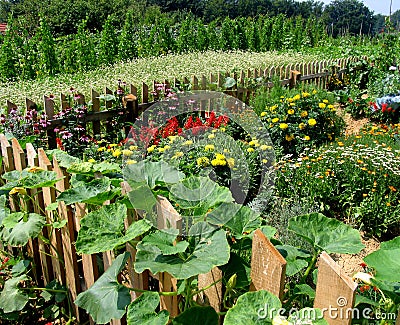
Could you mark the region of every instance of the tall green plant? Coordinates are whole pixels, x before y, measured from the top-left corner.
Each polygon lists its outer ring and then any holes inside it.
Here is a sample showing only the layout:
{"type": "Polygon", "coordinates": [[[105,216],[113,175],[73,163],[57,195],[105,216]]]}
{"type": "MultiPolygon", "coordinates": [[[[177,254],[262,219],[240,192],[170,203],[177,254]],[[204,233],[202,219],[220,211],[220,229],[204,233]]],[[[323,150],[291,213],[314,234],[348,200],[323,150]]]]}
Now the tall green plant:
{"type": "Polygon", "coordinates": [[[98,61],[99,65],[106,64],[111,64],[116,62],[117,56],[117,37],[115,27],[113,26],[114,16],[110,15],[107,19],[104,26],[100,36],[100,41],[98,45],[98,61]]]}
{"type": "Polygon", "coordinates": [[[126,14],[125,21],[120,35],[118,39],[118,58],[125,61],[126,60],[135,58],[138,54],[137,51],[137,47],[135,39],[136,31],[134,23],[134,14],[132,10],[129,10],[126,14]]]}
{"type": "Polygon", "coordinates": [[[38,51],[39,65],[38,76],[55,75],[59,70],[59,63],[56,55],[55,42],[53,37],[50,31],[49,26],[46,19],[41,19],[39,27],[37,31],[38,41],[38,51]]]}

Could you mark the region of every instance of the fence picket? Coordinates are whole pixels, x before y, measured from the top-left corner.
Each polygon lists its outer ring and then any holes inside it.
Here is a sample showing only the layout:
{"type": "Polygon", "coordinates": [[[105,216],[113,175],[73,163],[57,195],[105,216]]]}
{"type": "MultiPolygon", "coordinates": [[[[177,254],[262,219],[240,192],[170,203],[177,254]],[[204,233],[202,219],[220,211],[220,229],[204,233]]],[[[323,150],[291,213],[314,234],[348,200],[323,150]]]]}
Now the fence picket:
{"type": "Polygon", "coordinates": [[[282,299],[285,280],[286,265],[286,261],[265,235],[259,229],[254,232],[252,247],[251,270],[251,291],[263,289],[267,290],[282,299]]]}
{"type": "Polygon", "coordinates": [[[352,314],[352,307],[354,306],[355,298],[355,291],[357,287],[357,284],[353,282],[351,278],[345,274],[343,270],[326,252],[322,252],[319,259],[318,273],[315,299],[314,302],[314,307],[322,309],[326,311],[332,310],[333,307],[336,312],[335,315],[339,315],[344,317],[335,317],[326,312],[324,314],[325,320],[331,325],[342,325],[351,324],[352,314]]]}
{"type": "Polygon", "coordinates": [[[198,277],[198,288],[201,289],[214,283],[216,284],[202,292],[201,297],[202,302],[208,301],[209,305],[214,308],[216,312],[220,312],[222,308],[223,301],[222,280],[223,273],[218,267],[214,267],[211,271],[205,274],[200,274],[198,277]]]}
{"type": "MultiPolygon", "coordinates": [[[[48,231],[48,237],[53,247],[57,249],[55,252],[54,249],[50,249],[50,253],[52,257],[52,268],[54,273],[53,278],[57,279],[60,283],[65,284],[65,269],[63,263],[63,251],[61,233],[61,229],[53,229],[53,233],[48,231]]],[[[39,167],[40,167],[48,171],[52,171],[53,167],[51,163],[43,149],[39,148],[38,151],[38,155],[39,167]]],[[[56,201],[56,194],[53,188],[46,187],[42,189],[44,207],[46,207],[52,203],[56,201]]],[[[52,211],[46,211],[46,216],[47,222],[51,224],[55,221],[52,211]]]]}
{"type": "MultiPolygon", "coordinates": [[[[100,110],[100,97],[99,99],[100,94],[93,89],[91,89],[91,93],[92,111],[95,112],[99,112],[100,110]]],[[[100,135],[101,131],[101,126],[100,121],[93,121],[92,124],[93,131],[93,135],[100,135]]]]}

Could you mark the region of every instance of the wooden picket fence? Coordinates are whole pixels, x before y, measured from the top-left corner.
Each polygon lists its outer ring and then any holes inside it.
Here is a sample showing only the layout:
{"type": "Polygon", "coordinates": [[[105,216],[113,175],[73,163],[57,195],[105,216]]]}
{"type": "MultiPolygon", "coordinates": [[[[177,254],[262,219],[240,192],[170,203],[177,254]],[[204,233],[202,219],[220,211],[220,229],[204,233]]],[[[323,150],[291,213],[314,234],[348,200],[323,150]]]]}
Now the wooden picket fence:
{"type": "MultiPolygon", "coordinates": [[[[100,276],[97,255],[77,255],[74,246],[80,226],[80,220],[87,213],[85,204],[76,204],[69,207],[62,202],[58,202],[58,214],[61,219],[67,220],[67,225],[60,229],[54,229],[52,234],[49,234],[47,228],[43,228],[43,235],[51,240],[52,245],[57,248],[57,252],[38,238],[30,240],[28,244],[28,251],[31,255],[35,265],[34,276],[39,285],[45,285],[54,279],[67,286],[71,299],[75,300],[78,294],[89,288],[96,280],[100,276]]],[[[356,284],[327,253],[321,253],[318,264],[318,279],[314,306],[320,308],[336,308],[338,315],[346,315],[342,317],[330,318],[325,312],[325,317],[329,324],[351,324],[351,309],[354,305],[356,284]]],[[[56,185],[57,192],[48,188],[36,190],[39,205],[44,212],[45,207],[56,201],[57,195],[69,188],[70,175],[61,167],[54,158],[51,162],[43,149],[35,150],[33,146],[28,143],[24,151],[15,137],[9,142],[4,135],[0,134],[1,153],[3,158],[2,173],[14,170],[20,171],[29,166],[38,166],[50,171],[54,171],[62,179],[56,185]]],[[[251,290],[257,290],[266,289],[282,299],[285,281],[286,261],[261,231],[257,230],[253,236],[251,267],[251,290]]],[[[154,275],[147,271],[139,274],[134,271],[133,264],[135,256],[135,249],[127,243],[126,249],[132,254],[128,264],[125,281],[133,287],[144,290],[154,289],[154,281],[158,282],[159,291],[176,291],[177,281],[167,273],[154,275]]],[[[181,217],[176,211],[168,200],[160,197],[158,208],[158,225],[162,228],[167,223],[179,229],[182,223],[181,217]]],[[[219,312],[222,308],[223,286],[219,281],[217,284],[204,291],[200,300],[206,301],[219,312]]],[[[202,288],[219,280],[222,276],[221,270],[216,267],[208,273],[199,275],[198,286],[202,288]]],[[[169,297],[161,295],[161,309],[167,309],[173,317],[179,314],[178,296],[169,297]]],[[[105,271],[111,264],[114,257],[112,250],[102,254],[102,261],[105,271]]],[[[74,304],[74,311],[78,322],[84,322],[88,320],[88,315],[74,304]]],[[[139,216],[131,210],[126,221],[126,227],[139,216]]],[[[46,217],[49,223],[53,220],[53,212],[46,210],[46,217]]],[[[110,324],[124,324],[124,320],[113,320],[110,324]]],[[[132,299],[136,298],[136,294],[132,292],[132,299]]]]}
{"type": "MultiPolygon", "coordinates": [[[[292,88],[299,84],[312,84],[319,88],[325,88],[332,71],[332,67],[336,67],[336,74],[342,75],[349,63],[360,59],[356,57],[328,60],[259,69],[253,69],[243,70],[238,73],[219,73],[206,76],[193,76],[189,79],[187,78],[170,80],[156,81],[151,85],[144,83],[139,87],[130,84],[127,91],[131,96],[125,96],[125,105],[123,114],[126,122],[134,123],[141,113],[161,98],[160,91],[156,91],[160,84],[163,89],[172,88],[176,89],[207,90],[220,90],[248,104],[259,87],[273,88],[273,80],[278,79],[281,84],[292,88]],[[223,87],[227,77],[233,78],[237,83],[230,88],[223,87]]],[[[78,103],[83,104],[91,103],[91,110],[85,117],[85,122],[94,135],[100,134],[105,121],[120,113],[118,109],[111,109],[113,102],[105,100],[104,105],[102,105],[99,92],[93,89],[89,94],[79,94],[78,103]]],[[[43,106],[50,124],[47,132],[49,148],[56,148],[56,136],[54,132],[54,128],[66,122],[61,119],[54,119],[55,112],[69,106],[68,95],[61,93],[58,99],[51,99],[47,96],[43,96],[43,106]]],[[[26,110],[38,108],[39,104],[26,97],[25,102],[26,110]]],[[[18,107],[13,102],[6,100],[7,113],[18,107]]],[[[111,89],[105,88],[103,94],[115,94],[111,89]]]]}

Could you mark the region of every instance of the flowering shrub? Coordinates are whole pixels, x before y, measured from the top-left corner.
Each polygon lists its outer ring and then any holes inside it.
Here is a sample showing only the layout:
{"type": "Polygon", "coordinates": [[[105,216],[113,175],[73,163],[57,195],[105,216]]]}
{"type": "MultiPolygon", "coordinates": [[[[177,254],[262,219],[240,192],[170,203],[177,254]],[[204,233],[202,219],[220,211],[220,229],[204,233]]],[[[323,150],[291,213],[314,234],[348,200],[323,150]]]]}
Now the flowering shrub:
{"type": "Polygon", "coordinates": [[[0,115],[0,133],[8,134],[9,136],[17,138],[21,144],[28,142],[30,142],[38,147],[47,145],[47,138],[46,129],[49,124],[45,113],[39,111],[34,108],[28,109],[25,114],[17,108],[12,108],[7,115],[3,114],[0,115]]]}
{"type": "Polygon", "coordinates": [[[316,203],[324,210],[329,211],[331,216],[338,217],[378,235],[388,232],[399,232],[398,226],[400,207],[400,168],[399,143],[397,139],[400,129],[398,124],[391,127],[383,126],[372,126],[366,128],[359,134],[316,149],[306,150],[299,158],[286,157],[277,164],[277,195],[281,197],[301,197],[316,203]]]}
{"type": "Polygon", "coordinates": [[[342,118],[337,115],[335,106],[332,101],[324,97],[324,92],[319,93],[315,90],[310,92],[305,91],[296,93],[293,96],[287,97],[282,96],[279,102],[271,106],[265,107],[265,109],[260,115],[269,131],[275,149],[280,150],[282,154],[292,154],[297,156],[307,147],[318,146],[325,142],[331,141],[342,133],[344,122],[342,118]]]}

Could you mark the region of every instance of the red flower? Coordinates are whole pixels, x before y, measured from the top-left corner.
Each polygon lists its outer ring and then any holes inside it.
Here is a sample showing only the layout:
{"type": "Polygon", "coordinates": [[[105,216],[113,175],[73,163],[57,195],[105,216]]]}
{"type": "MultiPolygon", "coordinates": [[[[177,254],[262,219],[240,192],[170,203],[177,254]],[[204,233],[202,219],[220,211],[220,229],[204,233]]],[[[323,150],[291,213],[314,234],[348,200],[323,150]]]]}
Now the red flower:
{"type": "Polygon", "coordinates": [[[385,113],[387,109],[387,105],[388,104],[384,103],[382,105],[382,113],[385,113]]]}
{"type": "Polygon", "coordinates": [[[366,268],[367,266],[367,264],[363,262],[359,264],[361,267],[366,268]]]}

